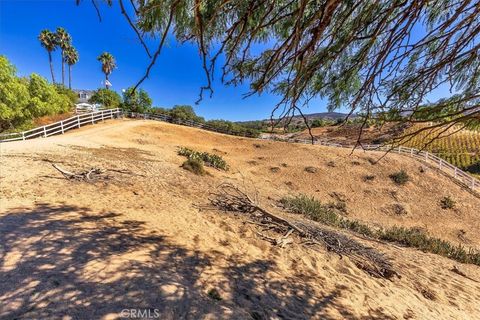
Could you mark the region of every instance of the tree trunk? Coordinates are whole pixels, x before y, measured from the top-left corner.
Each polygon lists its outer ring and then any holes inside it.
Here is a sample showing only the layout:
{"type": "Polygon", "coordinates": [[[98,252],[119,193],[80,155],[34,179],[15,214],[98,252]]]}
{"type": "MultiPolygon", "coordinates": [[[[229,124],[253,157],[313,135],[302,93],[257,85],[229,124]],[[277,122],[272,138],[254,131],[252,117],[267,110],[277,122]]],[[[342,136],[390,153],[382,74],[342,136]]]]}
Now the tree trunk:
{"type": "Polygon", "coordinates": [[[71,89],[71,66],[69,63],[69,70],[68,68],[69,78],[69,89],[71,89]]]}
{"type": "Polygon", "coordinates": [[[49,59],[50,68],[52,80],[53,84],[55,84],[55,80],[54,75],[53,66],[51,53],[52,52],[48,51],[49,59]]]}
{"type": "Polygon", "coordinates": [[[105,85],[106,89],[109,89],[108,84],[107,86],[108,80],[108,75],[106,72],[105,76],[106,78],[105,85]]]}
{"type": "Polygon", "coordinates": [[[65,85],[64,76],[65,76],[64,65],[64,52],[63,49],[61,53],[62,59],[62,85],[65,85]]]}

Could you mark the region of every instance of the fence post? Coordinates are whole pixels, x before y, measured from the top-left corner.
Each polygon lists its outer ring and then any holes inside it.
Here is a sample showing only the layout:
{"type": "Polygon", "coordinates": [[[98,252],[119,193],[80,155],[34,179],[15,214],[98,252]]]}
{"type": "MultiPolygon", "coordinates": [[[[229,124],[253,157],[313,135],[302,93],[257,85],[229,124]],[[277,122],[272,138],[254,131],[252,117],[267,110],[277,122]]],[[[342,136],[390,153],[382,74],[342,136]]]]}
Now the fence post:
{"type": "Polygon", "coordinates": [[[454,178],[457,178],[457,167],[455,167],[454,172],[454,178]]]}
{"type": "Polygon", "coordinates": [[[102,109],[101,114],[101,119],[103,123],[104,121],[104,112],[102,109]]]}
{"type": "Polygon", "coordinates": [[[79,129],[80,127],[80,117],[81,116],[77,115],[77,123],[79,129]]]}
{"type": "Polygon", "coordinates": [[[92,111],[91,116],[91,123],[94,124],[94,114],[92,111]]]}
{"type": "Polygon", "coordinates": [[[22,132],[22,140],[25,140],[25,134],[26,133],[22,132]]]}
{"type": "Polygon", "coordinates": [[[46,128],[44,125],[43,130],[44,134],[44,138],[46,138],[47,137],[46,128]]]}
{"type": "Polygon", "coordinates": [[[439,166],[440,169],[442,169],[443,159],[440,159],[439,166]]]}
{"type": "Polygon", "coordinates": [[[425,161],[428,162],[428,151],[426,151],[425,154],[425,161]]]}
{"type": "Polygon", "coordinates": [[[64,130],[63,121],[60,122],[61,126],[61,130],[62,134],[64,134],[64,130]]]}
{"type": "Polygon", "coordinates": [[[113,109],[110,109],[110,118],[113,119],[113,109]]]}
{"type": "Polygon", "coordinates": [[[472,190],[476,191],[475,190],[475,178],[474,177],[470,177],[472,178],[472,187],[471,185],[472,190]]]}
{"type": "Polygon", "coordinates": [[[410,153],[411,157],[413,157],[414,151],[414,149],[412,148],[411,149],[410,147],[411,151],[410,153]]]}

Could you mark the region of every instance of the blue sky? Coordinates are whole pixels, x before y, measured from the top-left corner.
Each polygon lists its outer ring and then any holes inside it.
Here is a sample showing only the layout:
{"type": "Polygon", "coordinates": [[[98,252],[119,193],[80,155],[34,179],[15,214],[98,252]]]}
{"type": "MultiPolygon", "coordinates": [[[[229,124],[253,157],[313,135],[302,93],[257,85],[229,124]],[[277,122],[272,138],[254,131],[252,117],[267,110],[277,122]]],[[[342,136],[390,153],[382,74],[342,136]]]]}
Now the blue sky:
{"type": "MultiPolygon", "coordinates": [[[[73,88],[92,89],[99,88],[104,77],[100,69],[100,65],[96,58],[103,51],[111,52],[116,58],[118,67],[110,77],[114,90],[119,91],[136,83],[143,74],[149,61],[135,35],[121,14],[117,3],[113,7],[101,6],[102,22],[99,21],[94,8],[89,0],[83,0],[80,6],[75,6],[75,0],[44,1],[0,0],[0,54],[5,55],[17,68],[19,75],[26,76],[35,72],[50,80],[50,76],[47,52],[40,46],[37,37],[41,30],[47,28],[53,31],[60,26],[65,28],[72,36],[74,45],[79,52],[80,62],[72,68],[72,83],[73,88]]],[[[207,97],[197,106],[193,104],[198,99],[199,87],[206,83],[197,49],[191,45],[179,45],[170,39],[169,45],[165,48],[158,60],[150,76],[142,86],[151,96],[155,106],[170,107],[176,104],[188,104],[193,106],[198,114],[208,119],[248,120],[268,118],[273,107],[280,98],[266,94],[243,99],[242,95],[248,91],[248,85],[237,87],[225,86],[217,81],[214,85],[214,95],[211,99],[207,97]]],[[[310,113],[325,111],[327,103],[317,100],[312,102],[306,112],[310,113]]],[[[61,79],[60,52],[54,52],[54,65],[57,82],[61,79]]]]}

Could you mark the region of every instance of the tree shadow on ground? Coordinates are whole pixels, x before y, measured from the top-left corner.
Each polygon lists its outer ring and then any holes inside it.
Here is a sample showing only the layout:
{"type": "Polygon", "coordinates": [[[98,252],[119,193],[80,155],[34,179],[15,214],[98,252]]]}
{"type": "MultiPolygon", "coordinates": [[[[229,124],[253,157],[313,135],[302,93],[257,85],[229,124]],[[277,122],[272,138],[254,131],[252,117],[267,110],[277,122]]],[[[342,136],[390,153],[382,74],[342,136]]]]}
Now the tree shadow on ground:
{"type": "Polygon", "coordinates": [[[351,312],[335,302],[343,288],[337,289],[318,299],[301,274],[290,279],[269,280],[267,272],[275,267],[275,261],[261,260],[243,264],[238,257],[229,257],[228,267],[219,269],[223,284],[231,289],[231,297],[218,301],[210,297],[200,278],[215,263],[212,254],[183,248],[174,244],[161,234],[151,231],[142,221],[122,221],[118,212],[93,213],[89,209],[66,205],[42,204],[33,209],[19,208],[0,216],[0,319],[95,319],[118,318],[122,309],[158,309],[162,319],[195,319],[209,316],[217,319],[236,318],[268,319],[272,318],[295,319],[306,319],[314,317],[329,318],[324,312],[326,307],[341,308],[340,313],[349,316],[351,312]]]}

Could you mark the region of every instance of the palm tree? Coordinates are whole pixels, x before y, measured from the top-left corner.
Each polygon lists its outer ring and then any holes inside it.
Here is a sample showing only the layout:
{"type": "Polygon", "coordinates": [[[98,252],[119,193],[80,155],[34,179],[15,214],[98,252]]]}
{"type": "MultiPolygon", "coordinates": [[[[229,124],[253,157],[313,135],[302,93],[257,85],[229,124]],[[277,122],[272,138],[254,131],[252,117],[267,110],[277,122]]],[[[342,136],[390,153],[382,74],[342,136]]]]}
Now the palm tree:
{"type": "Polygon", "coordinates": [[[64,86],[65,82],[64,80],[65,76],[64,64],[65,60],[65,50],[71,46],[71,37],[68,33],[64,28],[59,27],[56,30],[57,45],[61,48],[62,58],[62,83],[64,86]]]}
{"type": "Polygon", "coordinates": [[[102,72],[105,73],[105,85],[107,90],[109,87],[109,83],[108,78],[111,73],[116,67],[116,63],[114,58],[113,55],[107,52],[104,52],[96,59],[102,63],[102,72]]]}
{"type": "Polygon", "coordinates": [[[65,51],[65,61],[68,65],[69,66],[68,70],[69,80],[69,89],[71,89],[71,66],[77,63],[79,59],[79,55],[76,49],[72,46],[69,46],[65,51]]]}
{"type": "Polygon", "coordinates": [[[51,72],[52,82],[55,83],[54,71],[53,70],[52,57],[51,53],[57,48],[57,39],[55,34],[50,31],[46,29],[41,31],[38,37],[39,40],[42,46],[43,47],[47,50],[49,58],[50,70],[51,72]]]}

